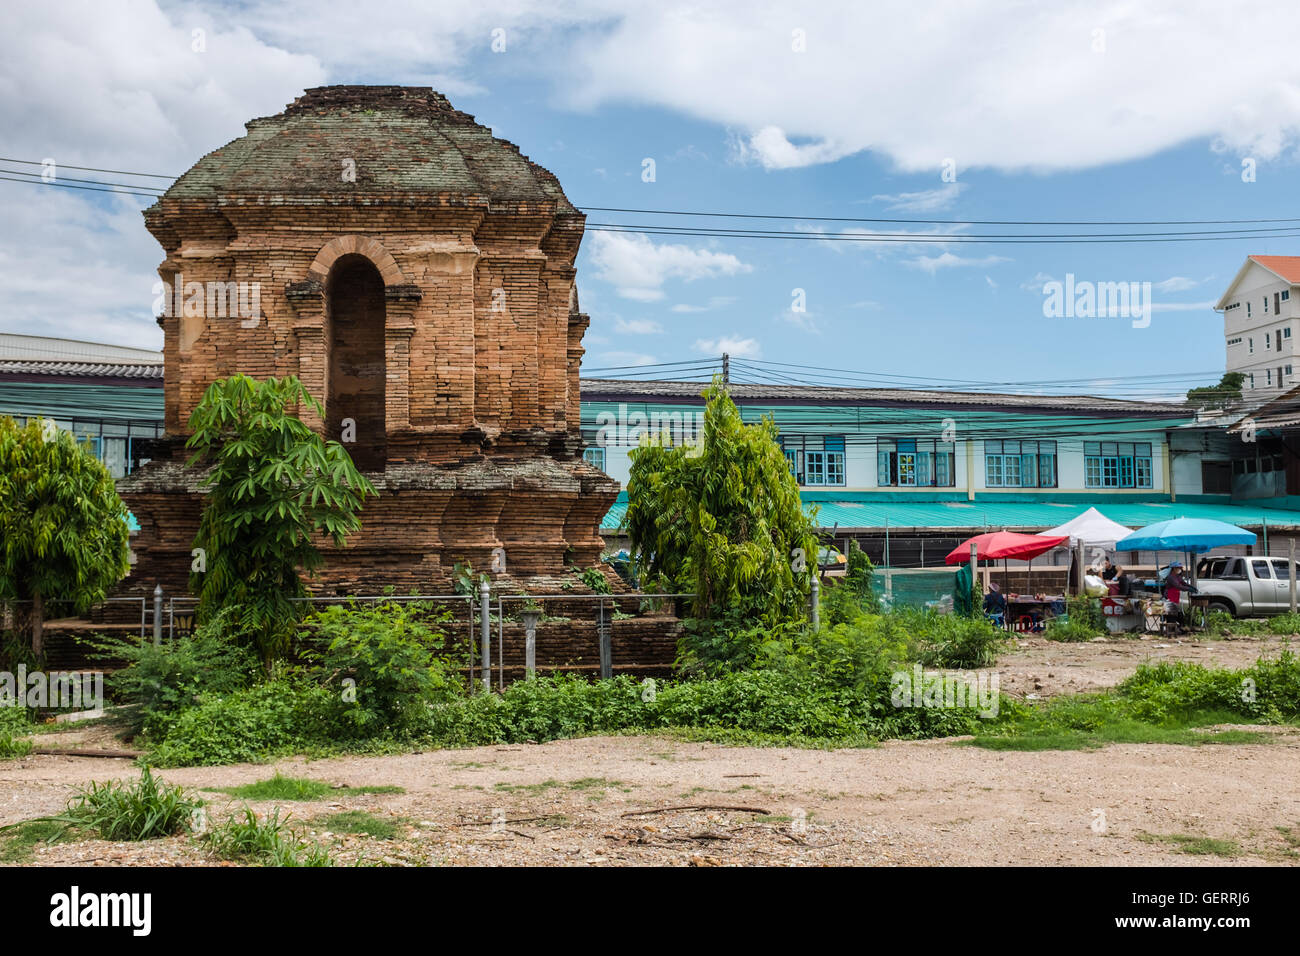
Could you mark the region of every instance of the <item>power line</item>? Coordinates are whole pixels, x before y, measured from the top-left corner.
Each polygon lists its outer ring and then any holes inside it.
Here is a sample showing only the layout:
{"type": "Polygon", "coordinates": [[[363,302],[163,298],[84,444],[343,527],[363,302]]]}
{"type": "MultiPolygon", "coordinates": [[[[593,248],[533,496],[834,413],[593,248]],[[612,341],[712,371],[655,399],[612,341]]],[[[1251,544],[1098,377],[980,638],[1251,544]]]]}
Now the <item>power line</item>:
{"type": "Polygon", "coordinates": [[[159,193],[138,192],[119,188],[102,188],[95,186],[81,186],[59,182],[48,182],[40,180],[24,179],[7,176],[0,176],[0,180],[4,180],[46,186],[55,186],[65,188],[109,192],[118,194],[143,196],[156,199],[159,193]]]}
{"type": "MultiPolygon", "coordinates": [[[[678,229],[639,226],[587,225],[587,231],[706,238],[719,238],[788,241],[857,242],[924,244],[1117,244],[1181,242],[1236,241],[1252,237],[1233,235],[1179,236],[1174,234],[1149,238],[1011,238],[991,239],[946,235],[915,234],[904,237],[881,237],[869,234],[863,235],[800,233],[747,234],[739,235],[715,231],[690,231],[678,229]]],[[[1300,232],[1284,232],[1253,238],[1300,238],[1300,232]]]]}
{"type": "Polygon", "coordinates": [[[627,229],[654,228],[671,228],[686,234],[696,234],[714,236],[763,237],[807,237],[822,238],[846,236],[863,241],[898,239],[936,241],[990,239],[1002,239],[1129,238],[1180,236],[1271,234],[1297,229],[1297,225],[1229,230],[1189,230],[1169,232],[1107,233],[992,233],[988,234],[966,233],[865,232],[861,233],[809,233],[805,231],[773,230],[727,229],[716,227],[678,226],[639,226],[634,224],[597,222],[588,224],[588,228],[627,229]]]}
{"type": "MultiPolygon", "coordinates": [[[[42,174],[25,172],[20,170],[11,170],[0,167],[0,173],[9,173],[52,184],[58,184],[66,182],[89,183],[104,186],[120,186],[129,189],[146,189],[153,190],[154,187],[141,186],[137,184],[107,182],[98,180],[61,176],[48,180],[44,179],[42,174]]],[[[162,195],[162,190],[156,190],[157,195],[162,195]]]]}
{"type": "Polygon", "coordinates": [[[827,217],[819,216],[710,212],[587,206],[579,207],[585,211],[611,212],[654,215],[799,221],[849,222],[891,224],[961,225],[1091,226],[1096,225],[1116,226],[1123,225],[1231,225],[1261,223],[1300,223],[1300,219],[1238,219],[1216,220],[1211,219],[1189,220],[1091,220],[1081,221],[1059,220],[984,220],[964,219],[954,220],[887,218],[827,217]]]}
{"type": "MultiPolygon", "coordinates": [[[[1204,241],[1250,235],[1290,238],[1300,234],[1287,231],[1300,227],[1300,218],[1265,218],[1162,220],[1013,220],[935,219],[893,217],[856,217],[652,209],[642,208],[588,206],[579,208],[586,211],[706,219],[739,219],[767,221],[857,223],[885,225],[1108,227],[1125,226],[1219,226],[1248,225],[1262,228],[1234,230],[1197,230],[1153,233],[1007,234],[978,235],[893,233],[843,234],[806,233],[772,229],[750,230],[656,224],[589,223],[588,228],[598,231],[635,231],[653,234],[694,235],[705,237],[749,236],[758,238],[819,239],[827,241],[986,242],[1140,241],[1167,240],[1204,241]]],[[[176,176],[67,164],[62,168],[175,181],[176,176]]],[[[45,167],[46,162],[0,157],[1,162],[45,167]]]]}
{"type": "MultiPolygon", "coordinates": [[[[85,167],[54,163],[57,169],[61,164],[62,168],[84,171],[111,173],[111,174],[163,179],[173,181],[179,177],[163,175],[90,167],[85,167]]],[[[0,162],[5,162],[30,165],[46,166],[44,162],[4,158],[0,157],[0,162]]]]}

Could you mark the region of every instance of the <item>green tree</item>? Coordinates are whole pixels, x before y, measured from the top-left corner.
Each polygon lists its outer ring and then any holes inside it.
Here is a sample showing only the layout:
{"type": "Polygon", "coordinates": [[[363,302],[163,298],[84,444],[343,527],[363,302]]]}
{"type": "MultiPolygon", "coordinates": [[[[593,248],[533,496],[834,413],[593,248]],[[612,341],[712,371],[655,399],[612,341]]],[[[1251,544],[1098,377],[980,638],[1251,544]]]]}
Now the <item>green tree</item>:
{"type": "Polygon", "coordinates": [[[1232,402],[1241,400],[1245,374],[1238,372],[1227,372],[1217,385],[1193,388],[1188,391],[1186,397],[1189,404],[1200,408],[1215,407],[1222,407],[1232,402]]]}
{"type": "Polygon", "coordinates": [[[129,569],[129,536],[127,509],[116,493],[112,476],[92,452],[52,422],[32,419],[21,429],[12,418],[0,417],[0,600],[31,600],[31,648],[38,661],[44,663],[44,615],[50,601],[68,605],[79,615],[104,598],[129,569]]]}
{"type": "Polygon", "coordinates": [[[667,590],[695,593],[693,612],[698,619],[771,626],[800,619],[806,614],[811,575],[816,573],[818,549],[813,522],[803,511],[797,484],[776,438],[777,428],[770,418],[748,426],[718,377],[704,393],[706,404],[703,435],[700,445],[671,447],[657,437],[631,452],[627,521],[633,551],[649,583],[667,590]]]}
{"type": "Polygon", "coordinates": [[[324,563],[315,539],[323,533],[339,548],[361,526],[358,514],[367,495],[377,494],[340,443],[323,439],[291,413],[298,407],[322,408],[295,376],[257,381],[241,374],[211,383],[190,418],[189,465],[210,468],[204,480],[209,492],[194,545],[198,549],[190,586],[199,595],[198,618],[200,624],[229,608],[232,629],[254,640],[266,663],[284,654],[302,609],[291,600],[306,595],[300,572],[311,574],[324,563]]]}

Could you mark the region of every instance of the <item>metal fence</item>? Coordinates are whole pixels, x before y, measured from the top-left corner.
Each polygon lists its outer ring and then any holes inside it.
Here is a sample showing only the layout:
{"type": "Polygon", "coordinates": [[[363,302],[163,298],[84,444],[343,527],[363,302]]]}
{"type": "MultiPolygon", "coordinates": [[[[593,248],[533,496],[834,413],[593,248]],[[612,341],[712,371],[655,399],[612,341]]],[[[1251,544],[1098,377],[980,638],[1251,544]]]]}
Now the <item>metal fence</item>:
{"type": "MultiPolygon", "coordinates": [[[[500,592],[494,595],[490,584],[481,581],[477,595],[441,594],[311,596],[289,599],[311,605],[405,603],[445,605],[466,610],[468,669],[470,684],[479,683],[485,691],[491,689],[493,661],[495,655],[498,689],[505,688],[505,625],[509,616],[516,613],[525,630],[524,673],[531,678],[536,672],[536,628],[547,619],[542,608],[546,602],[592,603],[598,641],[600,677],[607,678],[613,675],[614,624],[620,613],[620,605],[635,603],[640,611],[653,610],[664,604],[696,597],[692,594],[668,594],[656,592],[625,592],[605,594],[579,594],[567,593],[533,594],[500,592]],[[496,625],[496,650],[494,656],[492,628],[494,616],[496,625]],[[518,608],[508,615],[508,607],[518,608]]],[[[154,591],[153,635],[155,643],[161,643],[165,632],[169,642],[194,632],[197,599],[190,597],[166,597],[159,584],[154,591]]],[[[145,634],[143,610],[141,636],[145,634]]]]}

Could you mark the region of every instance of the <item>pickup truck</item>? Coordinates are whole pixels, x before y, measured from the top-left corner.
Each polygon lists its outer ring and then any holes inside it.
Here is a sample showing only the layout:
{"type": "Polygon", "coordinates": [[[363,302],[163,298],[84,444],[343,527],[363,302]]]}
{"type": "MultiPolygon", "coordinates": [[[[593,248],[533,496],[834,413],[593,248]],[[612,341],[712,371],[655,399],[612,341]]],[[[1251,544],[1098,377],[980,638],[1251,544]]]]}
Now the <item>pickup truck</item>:
{"type": "MultiPolygon", "coordinates": [[[[1197,596],[1209,598],[1210,609],[1218,608],[1238,617],[1263,616],[1287,612],[1290,608],[1290,588],[1287,558],[1251,557],[1209,557],[1198,562],[1196,578],[1197,596]]],[[[1297,590],[1300,595],[1300,567],[1297,571],[1297,590]]]]}

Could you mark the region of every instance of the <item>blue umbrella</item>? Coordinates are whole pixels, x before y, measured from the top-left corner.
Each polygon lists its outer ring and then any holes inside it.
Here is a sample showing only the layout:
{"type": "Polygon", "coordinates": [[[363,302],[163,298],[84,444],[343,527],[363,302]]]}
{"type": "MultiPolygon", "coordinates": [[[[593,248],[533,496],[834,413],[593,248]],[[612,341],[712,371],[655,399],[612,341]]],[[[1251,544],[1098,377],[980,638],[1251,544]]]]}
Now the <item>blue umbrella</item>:
{"type": "Polygon", "coordinates": [[[1255,534],[1234,525],[1216,520],[1181,517],[1156,523],[1139,529],[1115,543],[1115,550],[1130,551],[1146,550],[1151,551],[1183,551],[1191,553],[1202,553],[1218,546],[1254,544],[1257,538],[1255,534]]]}

